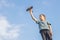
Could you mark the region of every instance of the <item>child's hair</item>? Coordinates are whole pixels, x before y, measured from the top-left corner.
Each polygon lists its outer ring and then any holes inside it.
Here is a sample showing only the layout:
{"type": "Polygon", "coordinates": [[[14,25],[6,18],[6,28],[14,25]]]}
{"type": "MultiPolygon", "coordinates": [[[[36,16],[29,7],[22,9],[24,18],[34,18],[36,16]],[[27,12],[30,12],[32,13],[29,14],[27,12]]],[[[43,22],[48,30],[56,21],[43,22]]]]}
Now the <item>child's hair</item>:
{"type": "Polygon", "coordinates": [[[46,18],[45,14],[41,14],[38,16],[42,16],[41,15],[45,17],[46,20],[46,18]]]}

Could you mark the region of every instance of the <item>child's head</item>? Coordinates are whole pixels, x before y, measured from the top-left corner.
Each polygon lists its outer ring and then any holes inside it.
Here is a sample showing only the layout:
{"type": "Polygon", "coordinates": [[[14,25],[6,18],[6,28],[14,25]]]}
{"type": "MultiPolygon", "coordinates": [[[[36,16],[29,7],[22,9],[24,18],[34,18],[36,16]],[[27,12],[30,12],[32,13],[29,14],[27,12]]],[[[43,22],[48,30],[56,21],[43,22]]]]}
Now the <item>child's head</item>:
{"type": "Polygon", "coordinates": [[[46,20],[46,16],[44,14],[40,14],[39,17],[39,18],[41,21],[45,21],[46,20]]]}

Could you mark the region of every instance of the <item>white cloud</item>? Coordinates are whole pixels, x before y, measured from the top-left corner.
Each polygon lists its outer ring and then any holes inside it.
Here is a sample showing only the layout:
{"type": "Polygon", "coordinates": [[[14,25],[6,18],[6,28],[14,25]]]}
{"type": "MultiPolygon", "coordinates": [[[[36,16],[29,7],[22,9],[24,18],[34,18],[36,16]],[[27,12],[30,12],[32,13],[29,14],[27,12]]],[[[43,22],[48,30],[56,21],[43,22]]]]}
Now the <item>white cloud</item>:
{"type": "Polygon", "coordinates": [[[16,25],[10,24],[5,16],[0,16],[0,40],[17,40],[18,36],[19,38],[20,32],[19,34],[20,30],[19,25],[16,25]]]}
{"type": "Polygon", "coordinates": [[[13,3],[9,3],[9,1],[7,0],[0,0],[0,8],[5,7],[14,7],[16,5],[13,3]]]}

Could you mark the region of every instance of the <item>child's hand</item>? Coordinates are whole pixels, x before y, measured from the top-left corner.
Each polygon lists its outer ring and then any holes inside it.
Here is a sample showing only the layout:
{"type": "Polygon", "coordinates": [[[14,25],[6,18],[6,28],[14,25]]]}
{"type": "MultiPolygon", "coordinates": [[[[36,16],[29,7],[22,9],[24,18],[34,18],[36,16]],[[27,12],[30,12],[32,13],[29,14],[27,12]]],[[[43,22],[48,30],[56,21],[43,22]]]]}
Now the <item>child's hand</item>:
{"type": "Polygon", "coordinates": [[[32,14],[32,9],[29,10],[30,14],[32,14]]]}
{"type": "Polygon", "coordinates": [[[51,37],[53,34],[51,31],[50,33],[51,37]]]}

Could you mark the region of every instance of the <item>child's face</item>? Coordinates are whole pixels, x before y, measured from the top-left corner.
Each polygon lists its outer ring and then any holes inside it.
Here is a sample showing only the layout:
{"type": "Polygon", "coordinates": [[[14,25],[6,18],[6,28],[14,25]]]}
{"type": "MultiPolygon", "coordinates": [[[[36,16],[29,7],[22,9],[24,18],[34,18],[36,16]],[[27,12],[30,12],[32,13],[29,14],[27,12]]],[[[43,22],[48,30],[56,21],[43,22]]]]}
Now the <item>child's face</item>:
{"type": "Polygon", "coordinates": [[[41,16],[39,17],[41,21],[45,21],[45,17],[43,15],[39,15],[41,16]]]}

